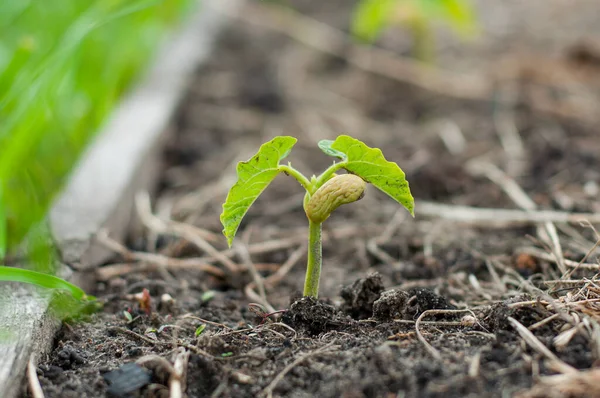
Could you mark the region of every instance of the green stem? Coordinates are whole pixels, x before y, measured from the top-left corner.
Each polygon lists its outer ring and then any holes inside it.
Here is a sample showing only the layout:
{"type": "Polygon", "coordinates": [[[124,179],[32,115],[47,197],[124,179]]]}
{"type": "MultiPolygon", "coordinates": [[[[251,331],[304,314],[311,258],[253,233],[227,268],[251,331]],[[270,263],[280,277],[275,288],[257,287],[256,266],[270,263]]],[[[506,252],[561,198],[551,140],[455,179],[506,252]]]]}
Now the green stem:
{"type": "Polygon", "coordinates": [[[304,288],[304,296],[308,296],[318,298],[319,284],[322,262],[322,243],[321,239],[322,225],[309,220],[309,236],[308,257],[307,270],[304,288]]]}
{"type": "Polygon", "coordinates": [[[315,185],[317,189],[321,187],[324,183],[328,181],[334,173],[345,166],[347,164],[344,162],[338,162],[340,163],[335,163],[333,164],[322,173],[317,179],[317,181],[315,185]]]}
{"type": "Polygon", "coordinates": [[[278,170],[292,176],[304,187],[306,191],[312,194],[316,189],[306,177],[300,172],[292,167],[288,165],[279,165],[278,170]]]}
{"type": "Polygon", "coordinates": [[[431,29],[427,21],[423,18],[416,18],[410,23],[412,31],[414,43],[413,49],[414,57],[420,61],[429,64],[433,64],[435,55],[434,40],[431,29]]]}

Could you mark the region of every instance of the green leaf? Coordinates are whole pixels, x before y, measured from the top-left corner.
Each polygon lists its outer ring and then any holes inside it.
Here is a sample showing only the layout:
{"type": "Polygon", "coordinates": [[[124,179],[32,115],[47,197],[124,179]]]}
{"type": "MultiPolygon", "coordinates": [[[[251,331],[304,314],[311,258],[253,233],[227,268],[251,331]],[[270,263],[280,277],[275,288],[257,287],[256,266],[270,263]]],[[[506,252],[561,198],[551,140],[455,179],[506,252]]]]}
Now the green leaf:
{"type": "Polygon", "coordinates": [[[347,135],[339,135],[331,146],[335,150],[339,151],[345,154],[347,158],[342,167],[348,171],[362,178],[376,187],[400,203],[414,216],[414,199],[411,194],[408,182],[405,177],[404,173],[396,163],[387,161],[379,148],[371,148],[362,142],[347,135]]]}
{"type": "Polygon", "coordinates": [[[206,291],[202,294],[201,299],[202,303],[206,303],[213,299],[215,295],[215,292],[212,290],[207,290],[209,291],[206,291]]]}
{"type": "Polygon", "coordinates": [[[259,150],[252,158],[247,161],[238,163],[237,168],[238,180],[230,190],[223,206],[223,211],[220,217],[223,227],[223,231],[230,247],[241,222],[249,208],[269,184],[280,172],[278,168],[279,162],[287,156],[297,141],[296,138],[288,136],[279,136],[262,145],[259,150]]]}
{"type": "Polygon", "coordinates": [[[89,300],[94,298],[91,296],[87,296],[83,290],[76,286],[60,278],[50,275],[34,271],[18,268],[4,266],[0,266],[0,281],[11,281],[32,284],[45,288],[63,290],[68,292],[77,300],[89,300]]]}
{"type": "Polygon", "coordinates": [[[423,15],[430,20],[438,19],[444,22],[454,30],[466,36],[467,36],[477,31],[477,20],[474,8],[469,0],[420,0],[417,4],[421,7],[423,15]]]}
{"type": "Polygon", "coordinates": [[[351,31],[356,37],[364,41],[369,42],[374,41],[382,30],[390,23],[393,16],[393,9],[398,0],[363,0],[356,6],[353,17],[351,31]]]}
{"type": "Polygon", "coordinates": [[[205,330],[206,326],[206,324],[201,324],[195,331],[195,336],[197,337],[205,330]]]}
{"type": "Polygon", "coordinates": [[[477,20],[473,7],[469,1],[461,0],[445,0],[443,3],[445,20],[456,30],[464,35],[468,35],[477,31],[477,20]]]}
{"type": "Polygon", "coordinates": [[[346,155],[342,152],[336,150],[331,147],[334,141],[332,140],[322,140],[318,142],[318,144],[319,148],[326,154],[330,156],[338,158],[342,160],[346,160],[346,155]]]}
{"type": "Polygon", "coordinates": [[[123,314],[129,323],[131,323],[133,321],[133,317],[131,313],[130,312],[125,310],[124,312],[123,310],[123,314]]]}

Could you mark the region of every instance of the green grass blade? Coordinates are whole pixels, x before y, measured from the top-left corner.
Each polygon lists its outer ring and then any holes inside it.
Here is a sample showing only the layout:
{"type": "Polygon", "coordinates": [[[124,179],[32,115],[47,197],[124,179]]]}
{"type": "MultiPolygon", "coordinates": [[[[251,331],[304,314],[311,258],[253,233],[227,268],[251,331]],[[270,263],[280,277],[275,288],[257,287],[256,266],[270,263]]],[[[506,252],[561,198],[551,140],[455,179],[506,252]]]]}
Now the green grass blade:
{"type": "Polygon", "coordinates": [[[3,205],[7,228],[8,250],[20,243],[29,230],[43,219],[53,198],[65,181],[69,171],[124,91],[146,65],[168,25],[175,21],[192,2],[188,0],[100,0],[92,2],[65,0],[59,2],[25,1],[0,1],[0,29],[2,36],[0,47],[0,149],[0,181],[3,185],[5,195],[3,205]]]}
{"type": "Polygon", "coordinates": [[[6,256],[7,250],[7,221],[5,211],[3,196],[3,187],[0,181],[0,260],[6,256]]]}
{"type": "Polygon", "coordinates": [[[281,172],[278,168],[279,162],[287,156],[297,141],[295,137],[279,136],[262,145],[257,153],[247,161],[238,163],[237,168],[238,180],[230,190],[223,206],[223,211],[220,217],[221,222],[224,227],[223,231],[230,247],[244,216],[252,204],[276,176],[281,172]]]}
{"type": "Polygon", "coordinates": [[[11,282],[17,282],[31,284],[45,288],[62,290],[67,291],[77,300],[85,300],[89,298],[83,290],[76,286],[60,278],[50,275],[29,270],[11,267],[0,266],[0,281],[11,282]]]}
{"type": "Polygon", "coordinates": [[[410,191],[408,182],[405,177],[404,173],[397,164],[386,160],[380,149],[375,148],[371,148],[362,142],[347,135],[339,135],[331,145],[332,149],[344,153],[347,159],[344,163],[343,168],[352,173],[359,176],[385,193],[401,204],[414,216],[414,199],[410,191]]]}

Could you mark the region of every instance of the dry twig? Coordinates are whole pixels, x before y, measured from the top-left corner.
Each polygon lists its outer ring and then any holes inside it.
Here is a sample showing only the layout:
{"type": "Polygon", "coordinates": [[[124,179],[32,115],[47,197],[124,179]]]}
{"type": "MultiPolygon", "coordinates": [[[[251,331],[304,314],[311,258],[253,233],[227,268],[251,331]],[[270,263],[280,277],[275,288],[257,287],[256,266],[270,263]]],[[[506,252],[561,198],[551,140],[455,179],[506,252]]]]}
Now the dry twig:
{"type": "Polygon", "coordinates": [[[203,236],[211,236],[213,234],[190,225],[171,221],[164,221],[153,215],[151,211],[150,200],[149,196],[147,192],[141,192],[137,194],[135,199],[138,215],[146,227],[153,230],[158,233],[165,234],[171,234],[186,239],[203,251],[215,258],[231,272],[235,273],[239,271],[239,266],[212,246],[203,236]]]}
{"type": "Polygon", "coordinates": [[[475,317],[471,309],[447,310],[434,309],[424,311],[418,318],[415,323],[415,329],[418,340],[422,343],[429,354],[435,359],[441,361],[442,359],[440,352],[436,349],[429,343],[426,340],[420,332],[419,327],[423,319],[427,316],[432,315],[449,314],[456,313],[469,312],[475,317]]]}
{"type": "MultiPolygon", "coordinates": [[[[547,261],[555,262],[556,258],[552,255],[547,253],[544,251],[537,248],[531,247],[526,247],[518,250],[518,252],[530,255],[541,259],[547,261]]],[[[575,269],[600,270],[600,264],[587,263],[579,262],[567,259],[564,259],[564,263],[567,267],[575,269]]]]}
{"type": "Polygon", "coordinates": [[[577,373],[577,370],[561,360],[533,335],[528,329],[515,319],[509,316],[508,319],[511,324],[517,331],[523,340],[534,350],[545,357],[549,360],[549,365],[557,371],[561,373],[569,374],[570,373],[577,373]]]}
{"type": "Polygon", "coordinates": [[[485,227],[500,227],[504,228],[520,225],[528,225],[546,222],[552,222],[575,223],[586,220],[592,223],[600,223],[600,214],[592,213],[574,213],[546,210],[529,211],[486,208],[479,208],[464,206],[443,204],[425,201],[417,201],[415,206],[418,210],[421,216],[428,216],[439,217],[448,220],[473,224],[485,227]]]}
{"type": "Polygon", "coordinates": [[[27,377],[28,381],[29,391],[32,397],[33,398],[44,398],[44,394],[40,383],[37,374],[36,368],[33,361],[33,355],[28,362],[27,367],[27,377]]]}
{"type": "Polygon", "coordinates": [[[265,287],[263,278],[258,272],[251,258],[245,243],[236,243],[236,248],[245,265],[250,271],[253,278],[253,282],[254,286],[258,288],[258,295],[255,294],[252,288],[248,288],[249,285],[246,286],[245,291],[246,294],[253,297],[249,297],[252,301],[257,301],[267,308],[271,312],[276,310],[270,305],[267,299],[265,287]]]}
{"type": "Polygon", "coordinates": [[[265,285],[271,288],[275,286],[285,277],[304,255],[307,249],[306,243],[296,249],[288,258],[284,264],[273,274],[269,276],[265,279],[265,285]]]}
{"type": "MultiPolygon", "coordinates": [[[[288,259],[275,273],[264,279],[264,286],[271,288],[281,281],[283,278],[293,267],[304,254],[306,250],[306,245],[302,245],[292,253],[288,259]]],[[[263,302],[262,296],[255,293],[254,290],[256,288],[257,284],[256,280],[245,286],[244,291],[246,295],[250,300],[259,302],[270,312],[275,312],[276,310],[266,301],[266,294],[263,302]]]]}
{"type": "Polygon", "coordinates": [[[163,268],[166,269],[190,269],[203,271],[219,278],[225,278],[225,273],[221,269],[210,264],[201,258],[179,259],[165,256],[160,254],[132,251],[114,240],[108,236],[106,230],[100,230],[96,237],[99,243],[112,250],[120,254],[127,260],[139,261],[136,264],[126,263],[115,264],[101,267],[96,270],[96,277],[100,280],[105,281],[117,276],[132,272],[151,271],[163,268]]]}
{"type": "Polygon", "coordinates": [[[153,367],[160,368],[165,371],[170,375],[173,375],[175,372],[173,365],[165,358],[155,354],[149,354],[151,355],[146,355],[139,358],[135,361],[138,365],[146,366],[150,364],[152,368],[153,367]]]}
{"type": "Polygon", "coordinates": [[[175,357],[173,368],[173,372],[169,380],[170,394],[170,398],[183,398],[186,387],[186,380],[187,366],[190,354],[190,352],[185,349],[180,347],[175,357]]]}
{"type": "Polygon", "coordinates": [[[191,314],[187,314],[183,316],[183,319],[192,319],[200,321],[200,322],[215,326],[220,327],[227,329],[231,329],[231,328],[224,324],[211,321],[195,316],[191,314]]]}
{"type": "Polygon", "coordinates": [[[542,377],[539,383],[529,390],[515,395],[516,398],[526,398],[581,397],[595,397],[600,396],[600,369],[592,369],[584,371],[578,371],[575,373],[562,374],[542,377]]]}
{"type": "MultiPolygon", "coordinates": [[[[492,163],[487,163],[477,162],[475,163],[470,163],[467,168],[470,173],[474,175],[483,175],[500,187],[510,198],[516,204],[524,210],[530,212],[537,210],[537,205],[524,191],[517,182],[492,163]]],[[[543,222],[543,230],[538,229],[538,235],[551,246],[553,255],[555,256],[558,267],[563,274],[566,272],[563,253],[555,226],[550,220],[543,222]]]]}

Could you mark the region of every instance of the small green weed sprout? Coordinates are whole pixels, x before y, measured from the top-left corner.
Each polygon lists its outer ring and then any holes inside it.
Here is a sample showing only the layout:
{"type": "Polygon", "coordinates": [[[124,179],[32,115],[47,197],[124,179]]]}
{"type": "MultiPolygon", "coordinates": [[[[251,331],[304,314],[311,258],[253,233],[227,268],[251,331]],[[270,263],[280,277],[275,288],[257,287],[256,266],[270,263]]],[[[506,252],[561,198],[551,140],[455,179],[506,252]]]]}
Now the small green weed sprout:
{"type": "Polygon", "coordinates": [[[369,147],[362,142],[347,135],[339,135],[335,141],[323,140],[318,143],[319,148],[326,154],[339,159],[320,175],[308,178],[290,165],[279,164],[290,152],[298,139],[288,136],[279,136],[262,145],[257,153],[247,161],[238,163],[237,168],[238,179],[229,192],[220,218],[224,228],[223,232],[230,247],[245,214],[257,198],[279,173],[284,173],[295,178],[306,189],[303,206],[309,222],[309,236],[308,261],[304,289],[304,296],[318,297],[319,282],[322,262],[322,245],[321,238],[322,224],[337,207],[362,199],[366,186],[369,182],[401,204],[414,216],[414,200],[404,173],[396,163],[387,161],[379,149],[369,147]],[[346,170],[348,174],[335,174],[342,169],[346,170]]]}
{"type": "Polygon", "coordinates": [[[361,0],[357,5],[354,11],[351,30],[356,37],[367,42],[372,42],[380,35],[382,31],[391,25],[398,25],[404,27],[410,32],[413,42],[413,56],[423,62],[433,62],[435,41],[432,27],[432,23],[438,21],[443,23],[451,29],[464,37],[470,36],[478,30],[477,20],[474,8],[470,0],[361,0]]]}

